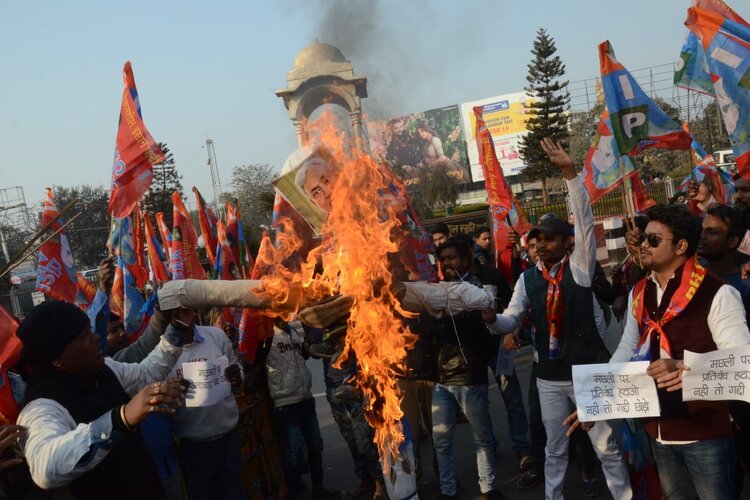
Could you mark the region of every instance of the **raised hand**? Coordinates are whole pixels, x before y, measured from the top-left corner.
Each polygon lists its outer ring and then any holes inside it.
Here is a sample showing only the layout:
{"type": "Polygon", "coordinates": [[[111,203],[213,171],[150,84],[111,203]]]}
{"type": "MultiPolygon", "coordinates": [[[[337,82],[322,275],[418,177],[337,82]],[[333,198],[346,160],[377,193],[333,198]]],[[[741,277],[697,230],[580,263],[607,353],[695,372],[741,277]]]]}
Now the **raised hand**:
{"type": "Polygon", "coordinates": [[[543,138],[540,142],[542,148],[550,161],[561,170],[561,172],[566,179],[571,180],[575,178],[577,174],[572,159],[565,151],[560,143],[556,142],[549,138],[543,138]]]}
{"type": "Polygon", "coordinates": [[[97,273],[99,281],[99,288],[105,293],[109,294],[112,288],[115,274],[114,265],[114,257],[109,257],[102,260],[97,269],[97,273]]]}

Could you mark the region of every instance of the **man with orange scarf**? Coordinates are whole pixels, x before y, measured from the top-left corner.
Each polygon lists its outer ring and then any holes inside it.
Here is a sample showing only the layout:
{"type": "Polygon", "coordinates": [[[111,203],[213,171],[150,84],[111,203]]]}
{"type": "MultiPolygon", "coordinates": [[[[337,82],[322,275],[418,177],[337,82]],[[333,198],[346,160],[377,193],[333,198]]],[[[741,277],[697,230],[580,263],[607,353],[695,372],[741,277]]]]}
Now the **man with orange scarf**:
{"type": "Polygon", "coordinates": [[[739,292],[703,267],[695,256],[701,233],[701,222],[681,206],[654,207],[648,212],[649,223],[641,237],[640,257],[649,274],[636,284],[630,296],[625,330],[612,362],[651,361],[647,373],[655,379],[659,390],[661,417],[646,422],[664,498],[734,498],[734,459],[732,433],[728,402],[682,401],[682,372],[685,368],[682,361],[685,350],[700,353],[750,344],[750,339],[743,305],[739,292]]]}
{"type": "MultiPolygon", "coordinates": [[[[563,422],[573,409],[575,404],[572,380],[572,365],[608,362],[609,354],[602,340],[596,319],[601,310],[597,311],[592,285],[596,262],[596,246],[593,214],[588,194],[574,167],[572,160],[559,144],[544,138],[542,146],[551,162],[558,167],[566,180],[576,227],[573,234],[568,222],[555,217],[547,218],[538,225],[537,250],[539,259],[537,265],[525,271],[517,281],[510,304],[501,315],[484,314],[491,332],[498,334],[510,334],[520,326],[527,313],[535,329],[535,358],[538,358],[537,381],[542,417],[547,436],[545,451],[545,487],[547,499],[557,500],[563,498],[562,489],[568,462],[568,439],[563,422]],[[574,242],[574,250],[569,252],[570,245],[574,242]]],[[[630,499],[632,495],[628,474],[611,425],[603,423],[592,428],[589,436],[601,463],[611,494],[616,500],[630,499]]]]}

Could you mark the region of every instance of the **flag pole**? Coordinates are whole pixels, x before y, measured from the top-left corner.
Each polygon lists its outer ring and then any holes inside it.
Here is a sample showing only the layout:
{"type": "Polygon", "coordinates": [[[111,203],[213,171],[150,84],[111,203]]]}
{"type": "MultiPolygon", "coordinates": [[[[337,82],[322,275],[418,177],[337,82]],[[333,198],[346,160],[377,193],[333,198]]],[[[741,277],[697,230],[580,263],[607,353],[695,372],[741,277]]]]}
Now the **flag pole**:
{"type": "MultiPolygon", "coordinates": [[[[622,194],[624,207],[626,216],[625,218],[627,231],[632,232],[636,230],[635,215],[635,208],[633,198],[632,184],[626,178],[625,173],[624,162],[621,155],[619,158],[619,162],[622,179],[622,194]]],[[[639,252],[635,257],[640,268],[643,268],[642,260],[639,252]]]]}
{"type": "MultiPolygon", "coordinates": [[[[75,215],[61,227],[35,246],[32,250],[27,253],[26,252],[33,242],[25,247],[22,251],[17,254],[18,256],[11,260],[0,272],[0,278],[13,269],[14,269],[51,239],[61,232],[81,215],[81,211],[75,215]]],[[[58,219],[55,219],[51,222],[54,222],[58,219]]]]}

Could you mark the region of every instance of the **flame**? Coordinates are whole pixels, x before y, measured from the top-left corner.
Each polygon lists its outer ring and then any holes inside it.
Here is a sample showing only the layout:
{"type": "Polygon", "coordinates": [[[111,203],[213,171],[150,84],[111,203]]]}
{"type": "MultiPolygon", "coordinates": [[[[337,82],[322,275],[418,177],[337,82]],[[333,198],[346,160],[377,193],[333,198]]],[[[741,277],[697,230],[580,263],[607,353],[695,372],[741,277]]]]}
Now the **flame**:
{"type": "Polygon", "coordinates": [[[257,261],[270,272],[262,277],[258,292],[271,296],[274,312],[269,313],[288,320],[304,305],[338,293],[353,297],[341,361],[352,355],[356,357],[358,368],[355,385],[364,396],[366,418],[375,431],[375,441],[384,463],[390,464],[399,456],[398,449],[403,441],[401,399],[395,376],[403,372],[406,350],[412,347],[417,338],[403,325],[401,318],[413,315],[403,310],[389,289],[393,279],[389,266],[389,254],[397,254],[404,233],[398,215],[406,209],[406,200],[396,199],[388,189],[388,172],[361,148],[361,140],[349,140],[345,133],[335,127],[336,117],[326,110],[319,119],[308,124],[310,144],[324,147],[333,158],[337,169],[331,192],[331,210],[322,231],[322,243],[310,251],[296,266],[293,259],[303,246],[293,219],[279,217],[275,249],[267,235],[263,238],[257,261]]]}

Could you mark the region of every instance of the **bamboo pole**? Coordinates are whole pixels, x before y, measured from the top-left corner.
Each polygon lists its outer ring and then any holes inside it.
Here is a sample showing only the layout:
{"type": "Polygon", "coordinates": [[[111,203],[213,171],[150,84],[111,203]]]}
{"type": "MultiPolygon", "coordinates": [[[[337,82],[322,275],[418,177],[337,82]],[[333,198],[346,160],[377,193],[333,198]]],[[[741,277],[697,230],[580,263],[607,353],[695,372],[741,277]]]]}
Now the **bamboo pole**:
{"type": "Polygon", "coordinates": [[[70,220],[57,230],[42,241],[26,254],[20,253],[17,255],[24,255],[22,257],[15,259],[10,263],[5,266],[0,272],[0,278],[19,265],[25,260],[39,249],[43,245],[55,236],[61,232],[81,215],[80,211],[79,213],[70,218],[70,220]]]}
{"type": "MultiPolygon", "coordinates": [[[[43,225],[29,240],[26,244],[2,269],[2,273],[0,276],[4,275],[10,265],[19,260],[18,257],[25,254],[29,248],[31,248],[39,238],[43,237],[44,233],[54,224],[57,222],[57,218],[56,218],[43,225]]],[[[58,218],[61,217],[71,210],[80,199],[76,197],[63,207],[63,209],[59,211],[58,218]]],[[[20,261],[24,260],[25,259],[20,259],[20,261]]]]}

